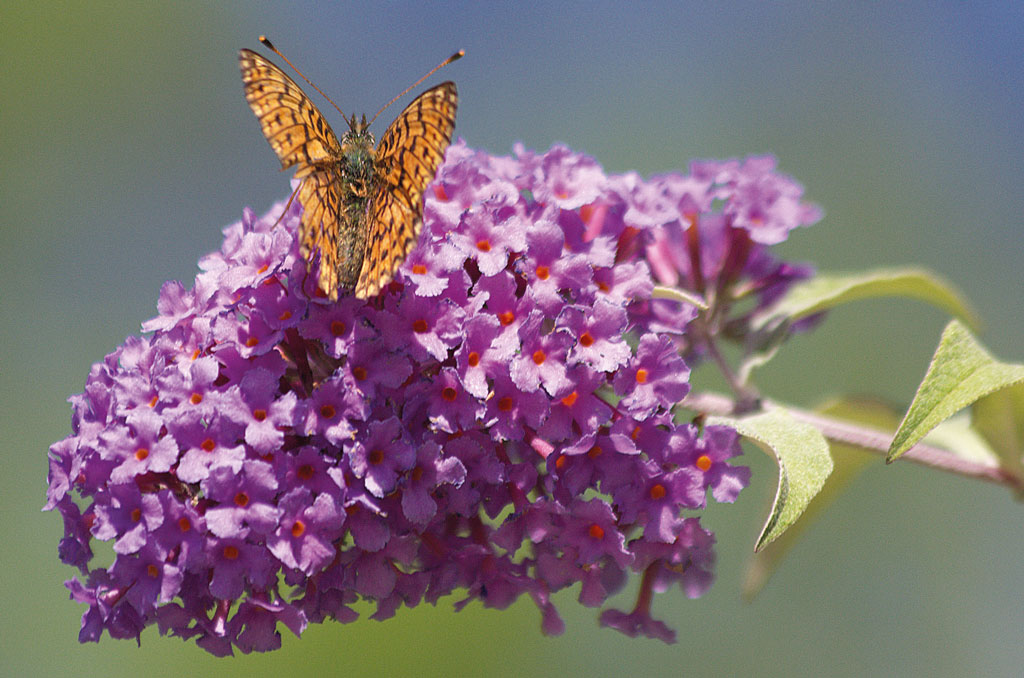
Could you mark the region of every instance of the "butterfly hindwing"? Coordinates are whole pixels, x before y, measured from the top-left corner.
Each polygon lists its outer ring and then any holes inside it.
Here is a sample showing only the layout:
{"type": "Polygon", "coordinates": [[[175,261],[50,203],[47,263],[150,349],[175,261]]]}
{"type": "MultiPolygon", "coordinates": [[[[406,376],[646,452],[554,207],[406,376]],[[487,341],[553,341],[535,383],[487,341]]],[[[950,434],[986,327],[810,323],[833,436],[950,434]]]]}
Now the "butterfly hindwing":
{"type": "Polygon", "coordinates": [[[391,279],[399,266],[417,242],[422,223],[422,208],[423,192],[435,176],[450,142],[454,127],[458,98],[455,84],[449,81],[426,91],[409,104],[384,133],[376,151],[374,188],[369,207],[366,249],[355,293],[359,299],[376,295],[391,279]]]}

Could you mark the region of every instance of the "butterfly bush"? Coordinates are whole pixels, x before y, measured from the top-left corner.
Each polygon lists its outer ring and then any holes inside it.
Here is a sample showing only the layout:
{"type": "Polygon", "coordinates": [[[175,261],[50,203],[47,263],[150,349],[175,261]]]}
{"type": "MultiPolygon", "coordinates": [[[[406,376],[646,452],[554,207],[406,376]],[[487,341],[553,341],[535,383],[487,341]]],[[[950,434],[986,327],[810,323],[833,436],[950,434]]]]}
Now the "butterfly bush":
{"type": "Polygon", "coordinates": [[[631,610],[604,609],[602,625],[673,642],[676,633],[652,615],[653,594],[678,585],[688,597],[700,597],[713,582],[714,536],[699,523],[708,499],[731,503],[748,481],[749,470],[729,463],[740,451],[735,430],[685,421],[672,410],[688,393],[690,366],[702,357],[696,307],[651,296],[656,282],[722,298],[752,294],[757,303],[722,323],[735,325],[809,270],[777,262],[764,249],[819,216],[793,181],[774,172],[773,158],[695,164],[690,174],[607,176],[595,161],[559,145],[540,155],[517,147],[512,157],[495,157],[460,144],[453,145],[426,197],[421,241],[380,297],[365,303],[349,295],[328,303],[298,252],[299,206],[258,217],[250,210],[224,232],[223,247],[201,259],[193,287],[170,281],[160,291],[157,316],[91,370],[83,393],[72,397],[73,434],[50,447],[48,508],[60,511],[65,527],[59,557],[83,574],[65,584],[85,607],[79,639],[136,638],[151,624],[220,655],[280,647],[279,621],[298,635],[311,622],[355,620],[354,603],[371,601],[373,620],[454,593],[458,609],[475,600],[500,610],[527,594],[539,608],[545,634],[564,630],[552,594],[579,583],[578,602],[600,608],[636,574],[639,590],[631,610]],[[109,567],[93,564],[97,541],[113,550],[109,567]]]}

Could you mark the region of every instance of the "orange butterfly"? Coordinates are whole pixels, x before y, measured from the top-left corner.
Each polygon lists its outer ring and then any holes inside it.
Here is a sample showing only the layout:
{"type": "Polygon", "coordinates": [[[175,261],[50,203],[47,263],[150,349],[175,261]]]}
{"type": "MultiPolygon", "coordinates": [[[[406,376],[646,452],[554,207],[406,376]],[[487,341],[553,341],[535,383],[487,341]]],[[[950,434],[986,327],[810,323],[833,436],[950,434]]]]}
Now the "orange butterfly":
{"type": "MultiPolygon", "coordinates": [[[[423,191],[434,178],[453,133],[458,98],[455,84],[449,80],[424,92],[411,102],[385,131],[376,149],[369,125],[364,114],[360,120],[343,116],[350,128],[339,140],[314,104],[288,75],[266,58],[248,49],[240,50],[240,66],[246,99],[261,124],[261,129],[280,160],[283,169],[296,165],[295,177],[302,181],[297,194],[302,208],[300,253],[310,264],[319,252],[319,288],[332,300],[337,300],[339,288],[354,288],[355,297],[363,299],[379,294],[416,244],[421,230],[423,191]]],[[[413,87],[441,67],[463,56],[461,50],[415,83],[413,87]]],[[[290,64],[263,35],[259,40],[290,64]]]]}

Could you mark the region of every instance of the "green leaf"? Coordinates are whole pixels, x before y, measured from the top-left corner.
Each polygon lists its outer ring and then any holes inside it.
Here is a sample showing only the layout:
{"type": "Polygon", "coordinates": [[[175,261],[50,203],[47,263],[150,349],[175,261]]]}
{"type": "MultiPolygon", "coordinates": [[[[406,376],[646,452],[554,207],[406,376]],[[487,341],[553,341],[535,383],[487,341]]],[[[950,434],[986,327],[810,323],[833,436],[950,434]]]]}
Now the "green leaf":
{"type": "Polygon", "coordinates": [[[741,434],[774,456],[779,468],[779,481],[773,506],[755,546],[756,552],[782,535],[802,514],[811,500],[821,489],[833,466],[826,440],[815,427],[797,421],[783,409],[774,407],[765,412],[741,418],[725,417],[710,417],[707,424],[721,424],[733,427],[741,434]]]}
{"type": "Polygon", "coordinates": [[[972,427],[983,437],[1000,460],[1002,467],[1012,472],[1019,477],[1024,477],[1024,383],[1017,383],[983,397],[976,402],[972,409],[972,427]]]}
{"type": "Polygon", "coordinates": [[[977,317],[954,287],[939,276],[924,269],[912,268],[895,268],[853,273],[820,273],[806,281],[796,284],[773,306],[757,314],[752,322],[755,327],[762,327],[783,319],[794,321],[845,303],[862,299],[896,296],[916,299],[933,305],[961,319],[974,329],[978,326],[977,317]]]}
{"type": "Polygon", "coordinates": [[[985,438],[971,426],[970,414],[961,412],[942,422],[923,439],[924,443],[943,450],[954,456],[973,464],[994,468],[998,468],[1001,464],[998,456],[985,438]]]}
{"type": "Polygon", "coordinates": [[[652,292],[652,298],[657,299],[666,299],[692,305],[703,311],[709,309],[709,305],[705,299],[694,292],[677,288],[661,286],[655,286],[652,292]]]}
{"type": "Polygon", "coordinates": [[[889,448],[887,463],[897,459],[939,424],[963,408],[996,391],[1024,382],[1024,365],[999,362],[992,357],[960,322],[954,320],[947,325],[925,376],[889,448]]]}
{"type": "MultiPolygon", "coordinates": [[[[750,600],[761,590],[779,566],[786,555],[804,533],[849,487],[869,463],[880,460],[879,450],[869,452],[856,445],[829,439],[830,450],[834,467],[822,489],[810,503],[799,521],[774,541],[752,555],[747,567],[742,593],[745,599],[750,600]]],[[[827,402],[814,410],[833,418],[864,425],[880,431],[892,432],[899,423],[899,414],[892,408],[876,400],[864,398],[845,398],[827,402]]]]}

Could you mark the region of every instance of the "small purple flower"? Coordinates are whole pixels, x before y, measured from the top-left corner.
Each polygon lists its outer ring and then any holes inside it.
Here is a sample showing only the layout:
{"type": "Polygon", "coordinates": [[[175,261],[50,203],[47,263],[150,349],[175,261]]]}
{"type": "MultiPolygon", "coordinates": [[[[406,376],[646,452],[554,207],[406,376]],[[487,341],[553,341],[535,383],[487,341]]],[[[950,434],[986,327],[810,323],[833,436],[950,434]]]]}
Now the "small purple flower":
{"type": "Polygon", "coordinates": [[[437,503],[431,496],[434,490],[442,484],[461,485],[465,478],[466,468],[458,458],[450,457],[442,457],[440,447],[434,441],[428,441],[421,446],[417,454],[417,462],[411,473],[410,481],[402,497],[402,509],[406,518],[414,523],[425,525],[436,515],[437,503]]]}
{"type": "Polygon", "coordinates": [[[544,317],[539,311],[533,311],[520,328],[521,354],[512,360],[510,373],[513,380],[520,389],[529,392],[535,391],[542,386],[550,396],[563,391],[571,384],[566,378],[565,356],[572,343],[572,337],[567,331],[556,329],[547,333],[542,333],[544,317]]]}
{"type": "Polygon", "coordinates": [[[399,419],[393,417],[387,420],[370,422],[366,434],[365,441],[356,443],[349,454],[351,468],[356,477],[361,478],[372,495],[380,497],[394,489],[400,472],[408,470],[415,462],[415,452],[404,437],[402,423],[399,419]]]}
{"type": "Polygon", "coordinates": [[[433,429],[449,433],[453,433],[473,427],[477,418],[484,408],[480,402],[479,397],[469,393],[460,380],[454,368],[444,367],[440,371],[432,384],[419,394],[411,393],[409,398],[411,403],[406,406],[407,411],[415,411],[416,407],[421,404],[431,413],[427,418],[433,429]]]}
{"type": "Polygon", "coordinates": [[[563,548],[570,546],[578,552],[578,559],[581,564],[591,564],[604,559],[609,559],[622,569],[631,563],[633,556],[626,547],[625,536],[620,531],[617,524],[617,518],[609,505],[603,501],[593,499],[585,501],[576,498],[570,506],[570,517],[567,524],[560,531],[559,537],[563,542],[563,548]]]}
{"type": "Polygon", "coordinates": [[[492,346],[500,331],[501,323],[495,316],[482,314],[475,316],[466,323],[463,342],[456,356],[456,363],[460,379],[467,392],[478,398],[485,398],[488,391],[488,376],[502,372],[501,364],[511,358],[512,353],[503,353],[492,346]]]}
{"type": "Polygon", "coordinates": [[[447,358],[449,349],[454,347],[462,324],[465,318],[465,311],[446,300],[438,300],[425,297],[405,296],[396,302],[393,297],[388,297],[391,306],[377,316],[376,320],[381,330],[383,340],[390,350],[402,350],[408,352],[414,360],[423,361],[429,357],[441,361],[447,358]]]}
{"type": "Polygon", "coordinates": [[[606,381],[605,377],[580,365],[568,370],[567,381],[572,385],[556,395],[561,397],[551,404],[548,416],[539,432],[546,439],[559,442],[578,438],[593,433],[612,417],[612,408],[595,393],[606,381]]]}
{"type": "Polygon", "coordinates": [[[367,409],[358,391],[355,379],[351,374],[343,372],[335,375],[323,382],[314,390],[309,399],[305,428],[307,434],[321,435],[326,440],[336,446],[340,446],[354,437],[355,429],[351,421],[365,418],[367,409]]]}
{"type": "Polygon", "coordinates": [[[267,540],[267,549],[288,567],[298,569],[308,575],[320,570],[330,562],[334,555],[332,540],[340,530],[344,519],[344,513],[330,494],[320,493],[313,499],[312,493],[305,487],[297,487],[281,497],[278,504],[282,511],[278,527],[274,535],[267,540]]]}
{"type": "Polygon", "coordinates": [[[538,307],[551,315],[556,315],[565,304],[566,294],[577,294],[591,282],[594,263],[585,255],[565,251],[565,233],[558,224],[542,220],[528,233],[529,255],[523,259],[519,267],[528,282],[530,295],[538,307]]]}
{"type": "Polygon", "coordinates": [[[244,376],[239,387],[233,387],[228,390],[222,406],[222,413],[233,421],[245,427],[244,441],[258,452],[269,452],[280,447],[283,442],[283,432],[280,427],[293,425],[297,402],[295,393],[287,393],[277,399],[278,381],[270,371],[257,367],[244,376]]]}
{"type": "Polygon", "coordinates": [[[689,389],[688,379],[689,371],[679,356],[673,343],[665,337],[648,334],[641,338],[635,358],[624,368],[617,373],[614,381],[615,391],[624,397],[620,404],[633,414],[647,414],[659,407],[670,408],[684,397],[689,389]]]}
{"type": "Polygon", "coordinates": [[[526,227],[530,224],[517,215],[510,206],[504,210],[505,219],[496,224],[492,210],[486,209],[463,213],[463,227],[449,235],[449,249],[441,253],[441,261],[453,268],[460,268],[468,260],[474,262],[482,275],[487,276],[495,275],[506,268],[510,253],[522,251],[525,247],[526,227]]]}
{"type": "Polygon", "coordinates": [[[499,440],[511,440],[522,439],[525,433],[525,426],[536,430],[547,417],[550,403],[543,391],[537,390],[531,392],[520,389],[507,375],[496,375],[493,384],[493,396],[487,399],[487,409],[484,419],[495,437],[499,440]]]}
{"type": "Polygon", "coordinates": [[[211,532],[218,537],[245,538],[251,530],[264,535],[276,528],[282,511],[273,502],[277,487],[277,482],[271,466],[262,460],[251,459],[244,462],[242,473],[234,473],[226,465],[214,469],[203,484],[207,496],[219,505],[206,511],[206,521],[211,532]]]}
{"type": "MultiPolygon", "coordinates": [[[[244,435],[245,427],[217,413],[205,420],[197,413],[178,416],[168,421],[168,426],[179,446],[179,459],[176,472],[179,479],[187,483],[197,483],[208,477],[211,469],[220,466],[227,466],[235,473],[240,471],[246,456],[245,446],[239,442],[244,435]]],[[[223,393],[212,393],[203,400],[215,408],[224,398],[223,393]]]]}
{"type": "Polygon", "coordinates": [[[631,356],[631,351],[628,345],[621,341],[621,337],[628,324],[628,317],[624,308],[599,297],[588,315],[583,308],[571,306],[564,309],[559,318],[559,324],[568,328],[577,339],[568,357],[569,364],[583,362],[598,372],[612,372],[626,364],[631,356]]]}

